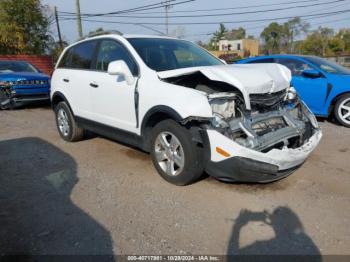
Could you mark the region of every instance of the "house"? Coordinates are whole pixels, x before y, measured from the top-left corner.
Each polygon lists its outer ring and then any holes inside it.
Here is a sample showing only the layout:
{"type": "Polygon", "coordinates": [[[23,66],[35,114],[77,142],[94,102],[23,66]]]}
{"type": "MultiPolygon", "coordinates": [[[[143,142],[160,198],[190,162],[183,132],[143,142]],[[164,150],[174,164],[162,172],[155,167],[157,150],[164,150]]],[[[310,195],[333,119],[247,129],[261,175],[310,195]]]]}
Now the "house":
{"type": "Polygon", "coordinates": [[[218,44],[219,44],[219,51],[228,51],[236,54],[241,57],[244,57],[255,56],[259,55],[259,41],[255,39],[241,39],[239,40],[220,40],[218,44]]]}

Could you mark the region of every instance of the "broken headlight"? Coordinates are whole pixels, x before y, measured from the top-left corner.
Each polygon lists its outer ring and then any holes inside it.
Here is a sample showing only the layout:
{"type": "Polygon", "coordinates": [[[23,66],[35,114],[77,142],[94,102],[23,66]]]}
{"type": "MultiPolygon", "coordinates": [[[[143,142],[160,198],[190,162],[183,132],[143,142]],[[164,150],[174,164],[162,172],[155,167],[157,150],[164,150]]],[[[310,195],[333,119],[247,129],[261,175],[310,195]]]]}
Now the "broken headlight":
{"type": "Polygon", "coordinates": [[[286,97],[284,98],[288,101],[294,101],[297,97],[297,93],[294,87],[292,86],[291,86],[287,89],[286,93],[286,97]]]}

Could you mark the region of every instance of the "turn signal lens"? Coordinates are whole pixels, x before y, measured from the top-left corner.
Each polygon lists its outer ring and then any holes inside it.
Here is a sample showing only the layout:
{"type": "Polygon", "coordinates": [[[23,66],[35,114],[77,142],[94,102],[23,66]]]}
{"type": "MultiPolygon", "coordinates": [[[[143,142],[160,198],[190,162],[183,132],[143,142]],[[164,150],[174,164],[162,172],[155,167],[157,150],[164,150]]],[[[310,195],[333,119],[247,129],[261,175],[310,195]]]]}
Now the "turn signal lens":
{"type": "Polygon", "coordinates": [[[225,157],[230,157],[231,155],[227,152],[221,148],[220,147],[216,147],[216,152],[221,155],[225,157]]]}

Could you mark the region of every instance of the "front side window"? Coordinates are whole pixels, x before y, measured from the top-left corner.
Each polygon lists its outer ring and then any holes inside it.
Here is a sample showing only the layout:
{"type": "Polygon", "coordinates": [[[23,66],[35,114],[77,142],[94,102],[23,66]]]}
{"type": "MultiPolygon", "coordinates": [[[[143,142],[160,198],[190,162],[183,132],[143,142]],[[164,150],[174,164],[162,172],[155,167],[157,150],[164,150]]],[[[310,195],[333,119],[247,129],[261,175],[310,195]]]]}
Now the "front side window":
{"type": "Polygon", "coordinates": [[[302,61],[293,59],[282,58],[278,58],[276,61],[276,62],[285,66],[290,70],[293,76],[301,76],[304,70],[306,70],[313,69],[306,63],[302,61]]]}
{"type": "Polygon", "coordinates": [[[156,71],[163,71],[184,68],[200,66],[223,65],[221,61],[198,46],[190,42],[176,39],[150,38],[129,38],[128,40],[143,60],[147,66],[156,71]]]}
{"type": "Polygon", "coordinates": [[[95,41],[88,41],[76,45],[72,47],[70,57],[70,62],[68,63],[68,67],[72,68],[81,69],[90,69],[93,57],[97,42],[95,41]]]}
{"type": "Polygon", "coordinates": [[[0,61],[0,73],[22,72],[38,72],[38,71],[34,66],[29,63],[25,62],[13,61],[0,61]]]}
{"type": "Polygon", "coordinates": [[[96,68],[94,69],[107,72],[109,63],[115,61],[119,60],[123,60],[128,66],[133,75],[137,75],[138,69],[136,64],[129,53],[124,46],[113,40],[103,40],[100,44],[99,50],[98,50],[96,62],[95,66],[96,68]]]}
{"type": "Polygon", "coordinates": [[[350,74],[350,70],[336,63],[322,58],[316,57],[310,57],[312,56],[304,58],[309,61],[313,64],[320,68],[328,73],[339,74],[348,75],[350,74]]]}

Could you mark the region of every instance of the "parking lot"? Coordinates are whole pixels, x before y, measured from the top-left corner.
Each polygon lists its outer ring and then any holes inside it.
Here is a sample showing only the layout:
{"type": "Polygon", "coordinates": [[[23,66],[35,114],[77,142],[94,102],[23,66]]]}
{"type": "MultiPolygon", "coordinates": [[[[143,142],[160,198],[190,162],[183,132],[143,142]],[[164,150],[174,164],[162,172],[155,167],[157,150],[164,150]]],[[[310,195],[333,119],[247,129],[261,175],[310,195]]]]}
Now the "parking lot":
{"type": "Polygon", "coordinates": [[[147,154],[113,141],[90,134],[86,140],[75,143],[64,142],[57,133],[53,113],[50,108],[32,108],[0,112],[0,245],[3,253],[18,251],[28,254],[224,254],[350,254],[350,157],[350,130],[327,121],[320,122],[324,136],[319,146],[303,166],[291,176],[278,182],[262,185],[223,183],[207,177],[190,186],[178,187],[167,183],[157,174],[147,154]]]}

